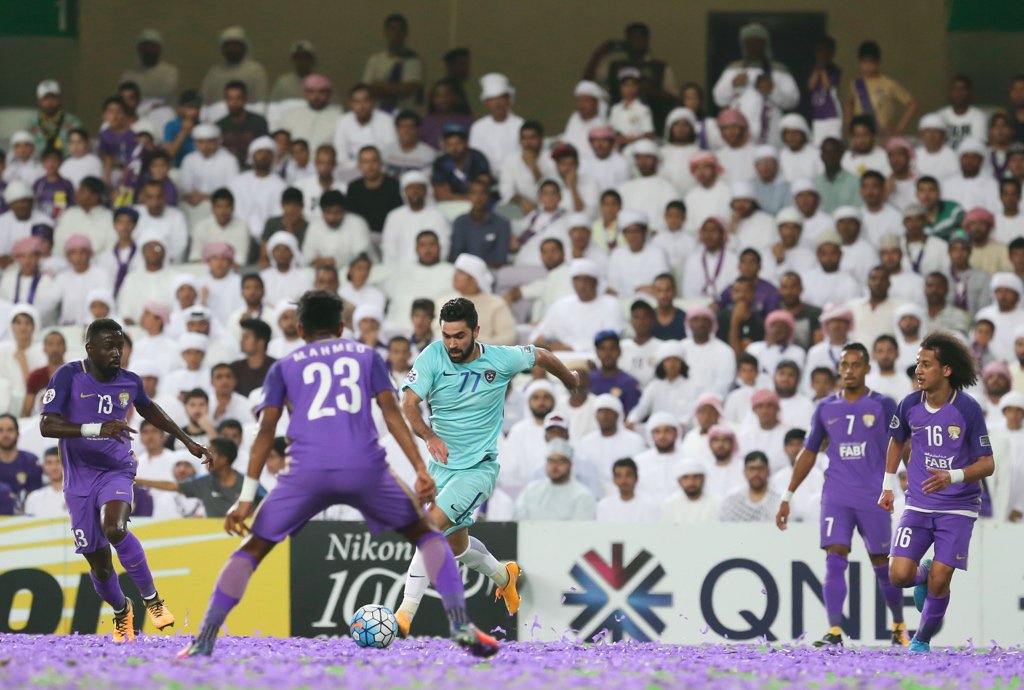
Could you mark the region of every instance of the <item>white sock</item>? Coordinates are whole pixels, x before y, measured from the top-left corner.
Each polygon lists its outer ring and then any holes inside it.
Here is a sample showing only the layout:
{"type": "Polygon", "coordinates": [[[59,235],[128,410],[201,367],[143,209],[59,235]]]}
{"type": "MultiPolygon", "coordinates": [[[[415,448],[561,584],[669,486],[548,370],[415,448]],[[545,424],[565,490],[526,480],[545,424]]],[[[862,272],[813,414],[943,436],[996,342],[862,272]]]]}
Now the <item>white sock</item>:
{"type": "Polygon", "coordinates": [[[482,542],[474,537],[469,536],[469,546],[463,554],[456,556],[456,560],[470,568],[485,575],[491,579],[497,587],[503,587],[509,582],[509,576],[506,568],[493,556],[482,542]]]}
{"type": "Polygon", "coordinates": [[[404,590],[404,598],[399,610],[407,613],[410,619],[414,617],[423,596],[430,585],[430,581],[419,549],[417,549],[410,563],[404,590]]]}

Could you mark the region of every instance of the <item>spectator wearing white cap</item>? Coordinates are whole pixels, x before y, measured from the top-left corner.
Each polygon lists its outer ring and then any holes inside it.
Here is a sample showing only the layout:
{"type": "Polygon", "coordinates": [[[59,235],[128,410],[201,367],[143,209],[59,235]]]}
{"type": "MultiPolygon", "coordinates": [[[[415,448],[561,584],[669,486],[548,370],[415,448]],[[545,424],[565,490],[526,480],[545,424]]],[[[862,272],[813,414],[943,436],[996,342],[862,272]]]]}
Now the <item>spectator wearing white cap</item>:
{"type": "Polygon", "coordinates": [[[35,209],[34,197],[30,186],[19,179],[9,181],[3,192],[3,200],[8,210],[0,215],[0,269],[5,268],[12,262],[11,251],[15,242],[23,238],[31,236],[33,227],[40,225],[52,226],[52,219],[35,209]]]}
{"type": "Polygon", "coordinates": [[[736,357],[731,346],[714,336],[718,328],[717,315],[709,306],[693,306],[686,312],[686,326],[688,337],[682,341],[684,348],[684,358],[689,368],[689,378],[697,391],[724,396],[735,378],[736,374],[736,357]]]}
{"type": "Polygon", "coordinates": [[[186,252],[189,241],[189,231],[186,219],[182,211],[167,204],[164,185],[152,179],[144,185],[141,191],[141,203],[134,206],[139,215],[138,225],[142,231],[159,233],[164,239],[167,252],[167,261],[172,264],[181,263],[186,259],[186,252]]]}
{"type": "Polygon", "coordinates": [[[677,525],[688,525],[703,524],[717,521],[721,509],[719,498],[706,490],[705,486],[707,470],[705,464],[696,458],[683,456],[685,458],[674,467],[675,480],[674,484],[680,489],[665,499],[661,507],[661,522],[677,525]]]}
{"type": "Polygon", "coordinates": [[[645,493],[637,491],[639,476],[637,463],[631,458],[622,458],[614,462],[612,469],[612,480],[616,490],[598,501],[596,511],[597,522],[639,524],[656,522],[659,517],[659,504],[645,493]]]}
{"type": "Polygon", "coordinates": [[[923,309],[916,304],[908,302],[897,308],[894,317],[894,322],[899,353],[896,364],[897,369],[904,371],[917,364],[918,351],[925,334],[923,328],[925,317],[923,309]]]}
{"type": "Polygon", "coordinates": [[[209,308],[197,303],[183,313],[185,333],[198,333],[210,337],[207,353],[207,362],[211,364],[233,361],[239,354],[238,346],[230,340],[223,324],[216,320],[209,308]]]}
{"type": "Polygon", "coordinates": [[[783,144],[779,154],[779,163],[784,177],[791,184],[801,179],[813,179],[824,172],[824,168],[818,148],[812,144],[810,129],[804,117],[797,113],[789,113],[781,118],[780,122],[781,136],[783,144]]]}
{"type": "Polygon", "coordinates": [[[481,90],[480,99],[489,113],[474,122],[469,132],[469,146],[485,155],[492,171],[496,173],[502,170],[506,159],[516,153],[519,145],[519,136],[524,120],[511,110],[516,93],[505,74],[492,72],[482,76],[479,81],[481,90]]]}
{"type": "Polygon", "coordinates": [[[626,159],[617,149],[615,145],[616,134],[614,129],[607,125],[600,125],[591,129],[588,134],[588,146],[585,153],[581,153],[580,170],[596,182],[600,190],[613,190],[630,178],[631,173],[630,164],[626,159]]]}
{"type": "Polygon", "coordinates": [[[28,131],[20,130],[12,134],[9,141],[11,150],[2,173],[2,178],[4,182],[20,181],[31,188],[35,181],[45,174],[45,169],[36,157],[36,148],[35,139],[28,131]]]}
{"type": "Polygon", "coordinates": [[[220,145],[221,132],[216,125],[209,123],[199,123],[191,131],[196,150],[187,154],[182,161],[180,169],[180,189],[183,199],[191,206],[195,207],[208,200],[215,190],[229,185],[239,174],[239,164],[237,158],[220,145]]]}
{"type": "MultiPolygon", "coordinates": [[[[628,415],[628,421],[634,425],[638,425],[659,413],[667,413],[677,425],[690,418],[698,391],[688,377],[689,369],[685,359],[685,347],[681,341],[665,341],[658,346],[656,360],[655,379],[644,386],[640,400],[628,415]]],[[[649,432],[653,428],[648,420],[647,428],[649,432]]]]}
{"type": "MultiPolygon", "coordinates": [[[[731,184],[731,210],[729,234],[729,246],[732,251],[738,252],[751,247],[764,255],[768,255],[776,237],[772,216],[760,209],[753,185],[747,181],[736,181],[731,184]]],[[[775,270],[772,266],[767,275],[774,276],[775,270]]]]}
{"type": "Polygon", "coordinates": [[[779,211],[774,218],[774,224],[778,239],[771,247],[771,255],[775,262],[777,272],[780,277],[785,273],[791,271],[799,273],[813,268],[817,262],[814,251],[801,244],[801,239],[804,219],[801,213],[794,207],[787,207],[779,211]]]}
{"type": "MultiPolygon", "coordinates": [[[[502,297],[492,293],[493,277],[484,261],[478,257],[468,254],[463,254],[455,259],[452,286],[455,292],[441,297],[437,303],[442,304],[455,297],[464,297],[473,302],[479,316],[480,331],[477,339],[486,344],[501,345],[510,345],[516,343],[516,324],[508,305],[502,297]]],[[[435,334],[440,334],[440,325],[435,323],[435,334]]]]}
{"type": "Polygon", "coordinates": [[[267,102],[268,93],[266,72],[260,63],[247,57],[249,45],[245,30],[239,26],[224,28],[219,37],[220,52],[224,58],[224,63],[211,65],[202,82],[201,91],[204,103],[211,104],[221,100],[225,86],[232,81],[240,81],[245,84],[252,100],[257,103],[267,102]]]}
{"type": "Polygon", "coordinates": [[[144,29],[139,35],[136,41],[136,53],[139,59],[139,64],[122,72],[119,82],[133,82],[138,84],[143,100],[171,104],[178,90],[179,72],[175,65],[162,60],[163,38],[156,29],[144,29]]]}
{"type": "Polygon", "coordinates": [[[690,160],[701,152],[697,139],[698,121],[696,114],[688,108],[678,107],[670,111],[666,119],[664,134],[664,142],[660,149],[661,165],[660,174],[673,184],[680,195],[686,194],[696,183],[690,170],[690,160]]]}
{"type": "Polygon", "coordinates": [[[63,249],[69,268],[57,274],[54,281],[54,292],[59,304],[60,317],[58,322],[62,325],[87,324],[92,320],[86,300],[89,291],[96,287],[112,288],[113,280],[106,271],[91,262],[94,256],[89,239],[83,235],[73,235],[64,242],[63,249]]]}
{"type": "Polygon", "coordinates": [[[498,459],[501,469],[497,484],[513,498],[517,497],[534,476],[535,472],[541,468],[547,444],[545,431],[555,406],[554,388],[547,379],[538,379],[532,381],[526,388],[524,392],[525,413],[522,419],[512,426],[500,447],[498,459]]]}
{"type": "Polygon", "coordinates": [[[793,183],[791,187],[794,199],[794,205],[801,215],[802,229],[800,240],[802,246],[813,250],[817,245],[819,236],[823,231],[835,228],[831,218],[822,206],[822,195],[810,180],[802,179],[793,183]]]}
{"type": "MultiPolygon", "coordinates": [[[[66,153],[70,132],[83,126],[79,118],[64,109],[61,86],[56,80],[46,79],[38,83],[36,90],[37,111],[27,125],[27,132],[32,138],[36,152],[40,153],[49,146],[66,153]]],[[[34,180],[25,181],[30,185],[34,180]]]]}
{"type": "MultiPolygon", "coordinates": [[[[647,420],[646,431],[650,447],[632,456],[637,468],[638,477],[637,491],[656,505],[660,505],[673,491],[676,468],[683,457],[679,447],[679,420],[672,414],[665,412],[656,412],[647,420]]],[[[607,494],[614,494],[617,490],[611,486],[607,494]]]]}
{"type": "Polygon", "coordinates": [[[597,265],[589,259],[576,259],[570,263],[569,274],[572,281],[573,293],[565,296],[554,302],[543,319],[530,335],[530,341],[553,350],[573,350],[584,352],[592,350],[594,334],[605,330],[622,331],[624,324],[618,300],[610,295],[604,294],[598,289],[602,279],[602,273],[597,265]]]}
{"type": "Polygon", "coordinates": [[[615,461],[624,457],[634,457],[645,450],[647,444],[642,436],[624,427],[623,422],[624,414],[621,401],[613,394],[601,394],[595,398],[594,404],[597,429],[585,435],[574,444],[580,455],[590,460],[596,471],[606,496],[614,490],[611,483],[612,475],[612,467],[615,461]]]}
{"type": "Polygon", "coordinates": [[[505,158],[500,174],[500,184],[499,191],[501,204],[516,204],[525,215],[536,209],[537,201],[536,196],[538,184],[544,179],[554,179],[557,175],[553,159],[544,151],[544,130],[540,122],[531,120],[523,122],[519,131],[519,151],[505,158]]]}
{"type": "Polygon", "coordinates": [[[999,456],[1008,469],[1009,479],[1005,488],[997,483],[998,494],[1005,494],[1005,502],[993,500],[993,517],[998,520],[1006,519],[1011,522],[1020,522],[1024,517],[1024,393],[1012,390],[1001,398],[998,405],[1002,418],[1001,423],[992,425],[993,437],[997,436],[1006,449],[1006,453],[999,456]]]}
{"type": "Polygon", "coordinates": [[[995,332],[989,347],[996,359],[1012,363],[1016,358],[1014,346],[1015,340],[1014,336],[1018,328],[1024,325],[1024,311],[1021,307],[1021,298],[1024,293],[1024,284],[1016,274],[1008,272],[1001,272],[993,275],[990,281],[990,291],[994,298],[994,303],[977,311],[974,318],[975,322],[985,319],[992,322],[995,327],[995,332]]]}
{"type": "Polygon", "coordinates": [[[946,141],[946,126],[944,118],[938,114],[932,113],[922,117],[919,122],[918,129],[922,144],[915,149],[915,166],[918,173],[923,176],[931,176],[942,182],[958,174],[959,170],[959,160],[957,155],[946,141]]]}
{"type": "Polygon", "coordinates": [[[145,304],[152,300],[170,307],[174,274],[166,265],[166,241],[159,232],[145,230],[140,232],[137,241],[144,261],[143,268],[129,271],[118,294],[118,311],[128,324],[137,324],[141,318],[145,304]]]}
{"type": "Polygon", "coordinates": [[[863,235],[861,223],[861,210],[852,206],[840,206],[832,215],[836,232],[840,236],[842,256],[839,269],[846,272],[862,286],[866,283],[869,271],[878,264],[879,259],[877,250],[863,235]]]}
{"type": "Polygon", "coordinates": [[[298,299],[303,293],[312,287],[312,280],[309,273],[299,267],[301,255],[297,239],[288,231],[278,231],[271,236],[267,243],[267,253],[271,265],[259,273],[263,282],[265,294],[269,298],[298,299]]]}
{"type": "Polygon", "coordinates": [[[725,220],[721,217],[714,216],[705,218],[700,225],[698,234],[699,246],[687,259],[683,271],[682,295],[688,299],[708,299],[716,302],[728,286],[733,283],[738,274],[738,256],[726,246],[728,227],[725,220]]]}
{"type": "MultiPolygon", "coordinates": [[[[275,305],[273,322],[276,327],[276,336],[268,343],[267,350],[268,356],[275,359],[283,358],[303,344],[298,328],[297,302],[291,299],[285,299],[280,301],[275,305]]],[[[364,318],[374,319],[378,325],[377,332],[381,323],[382,311],[378,305],[363,304],[357,307],[353,315],[354,336],[369,335],[370,328],[363,329],[366,333],[361,332],[359,325],[364,318]]],[[[377,343],[368,343],[376,348],[377,343]]]]}
{"type": "Polygon", "coordinates": [[[624,208],[642,211],[650,218],[660,218],[669,202],[679,199],[680,193],[671,182],[658,174],[659,162],[659,149],[653,141],[645,139],[636,142],[629,148],[639,176],[619,185],[618,189],[624,208]]]}
{"type": "Polygon", "coordinates": [[[593,128],[607,125],[608,95],[600,85],[593,81],[587,80],[582,80],[575,85],[574,90],[575,107],[567,122],[564,130],[559,139],[574,146],[580,153],[582,163],[592,156],[589,141],[589,134],[593,128]]]}
{"type": "Polygon", "coordinates": [[[636,66],[624,66],[619,69],[613,77],[618,85],[620,99],[611,108],[609,115],[609,125],[616,131],[618,146],[627,147],[642,138],[654,136],[654,124],[651,110],[640,97],[640,86],[641,72],[636,66]]]}
{"type": "Polygon", "coordinates": [[[755,174],[750,182],[753,186],[755,198],[761,210],[773,216],[781,210],[792,203],[792,194],[788,180],[781,174],[777,150],[772,145],[760,145],[755,148],[754,163],[755,174]]]}
{"type": "Polygon", "coordinates": [[[546,477],[535,480],[527,485],[516,501],[516,520],[593,520],[595,516],[596,501],[590,491],[572,475],[574,450],[567,440],[555,438],[546,447],[546,477]]]}
{"type": "Polygon", "coordinates": [[[371,277],[372,282],[387,295],[389,301],[387,325],[393,332],[401,332],[408,328],[414,302],[418,299],[424,298],[436,301],[451,290],[454,268],[451,262],[442,260],[440,244],[436,233],[424,229],[415,238],[416,261],[393,265],[379,264],[374,267],[371,277]]]}
{"type": "Polygon", "coordinates": [[[842,257],[842,240],[834,230],[826,230],[818,235],[817,244],[817,265],[802,275],[804,285],[814,287],[805,291],[805,301],[814,306],[823,307],[827,304],[838,304],[847,302],[861,293],[861,288],[857,280],[840,268],[842,257]]]}
{"type": "Polygon", "coordinates": [[[387,264],[410,263],[416,261],[416,239],[421,231],[432,230],[440,242],[442,255],[447,255],[451,239],[451,227],[449,221],[436,207],[428,203],[430,196],[430,183],[428,177],[420,171],[411,171],[405,173],[400,180],[401,191],[405,204],[389,212],[384,222],[380,248],[382,261],[387,264]]]}
{"type": "Polygon", "coordinates": [[[957,150],[959,161],[959,173],[951,176],[943,186],[944,198],[960,204],[965,209],[983,208],[993,214],[998,212],[1001,207],[998,182],[985,166],[989,151],[982,142],[971,137],[963,140],[957,150]]]}
{"type": "Polygon", "coordinates": [[[396,141],[394,120],[390,114],[378,108],[369,86],[363,83],[356,83],[348,92],[348,110],[337,121],[333,136],[333,143],[338,159],[339,175],[348,182],[358,176],[357,165],[361,149],[368,146],[375,146],[379,152],[396,141]]]}
{"type": "Polygon", "coordinates": [[[892,172],[885,182],[888,203],[901,212],[906,206],[917,202],[916,193],[916,183],[919,176],[913,165],[914,150],[910,142],[902,137],[892,137],[885,146],[892,172]]]}
{"type": "Polygon", "coordinates": [[[7,413],[17,416],[21,414],[26,393],[26,383],[30,372],[47,365],[47,359],[41,342],[37,341],[35,337],[39,323],[39,315],[33,306],[28,304],[17,304],[12,307],[7,317],[11,338],[0,343],[0,381],[6,385],[0,385],[0,413],[7,413]]]}
{"type": "Polygon", "coordinates": [[[289,110],[281,119],[281,127],[289,131],[292,140],[299,139],[305,140],[311,150],[315,150],[319,145],[331,144],[338,121],[342,115],[341,107],[331,103],[333,86],[329,78],[321,74],[307,74],[302,81],[302,86],[304,101],[299,105],[289,110]]]}
{"type": "Polygon", "coordinates": [[[609,290],[622,297],[627,298],[639,292],[652,292],[655,278],[660,274],[668,272],[670,268],[663,250],[649,241],[649,223],[647,215],[642,211],[626,207],[619,215],[618,224],[622,231],[625,242],[616,247],[609,256],[607,271],[609,290]]]}
{"type": "Polygon", "coordinates": [[[383,32],[387,45],[386,49],[373,54],[367,59],[361,80],[370,86],[376,98],[380,100],[384,109],[389,112],[395,112],[402,109],[419,107],[423,99],[423,74],[422,61],[417,54],[405,45],[409,29],[405,15],[395,13],[387,16],[383,24],[383,32]]]}
{"type": "Polygon", "coordinates": [[[238,175],[230,182],[229,187],[235,199],[235,215],[245,221],[254,238],[259,238],[269,218],[282,215],[281,196],[287,186],[280,176],[273,173],[273,165],[276,148],[274,140],[267,135],[256,139],[249,146],[249,156],[252,168],[238,175]]]}
{"type": "Polygon", "coordinates": [[[198,333],[188,332],[178,338],[179,361],[183,362],[184,366],[174,370],[164,376],[160,384],[161,393],[181,399],[182,394],[197,388],[203,390],[209,395],[210,387],[210,366],[206,359],[206,354],[210,340],[208,336],[198,333]]]}
{"type": "Polygon", "coordinates": [[[731,190],[723,175],[723,170],[716,155],[710,152],[695,155],[690,161],[690,170],[697,183],[686,194],[684,199],[687,213],[686,229],[695,235],[706,219],[713,216],[726,217],[730,214],[731,190]]]}

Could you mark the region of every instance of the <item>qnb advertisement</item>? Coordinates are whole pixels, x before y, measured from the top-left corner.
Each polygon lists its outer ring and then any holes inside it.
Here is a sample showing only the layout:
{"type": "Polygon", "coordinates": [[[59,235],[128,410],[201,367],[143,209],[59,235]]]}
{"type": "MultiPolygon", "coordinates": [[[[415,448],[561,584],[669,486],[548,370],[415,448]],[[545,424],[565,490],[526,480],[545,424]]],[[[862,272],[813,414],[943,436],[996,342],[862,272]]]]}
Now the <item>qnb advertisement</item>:
{"type": "MultiPolygon", "coordinates": [[[[658,640],[671,643],[788,641],[819,638],[828,628],[822,597],[824,558],[816,525],[793,524],[785,533],[768,524],[717,524],[686,526],[535,523],[519,524],[519,561],[529,576],[520,613],[519,639],[557,640],[567,636],[587,640],[658,640]]],[[[977,524],[971,548],[970,571],[955,573],[952,589],[953,596],[943,628],[934,640],[939,645],[1024,643],[1024,562],[1020,547],[1024,540],[1024,529],[1015,525],[977,524]]],[[[855,541],[850,558],[844,628],[849,636],[865,644],[887,644],[891,635],[891,620],[863,545],[855,541]]],[[[913,606],[912,590],[905,590],[905,618],[911,630],[916,628],[920,615],[913,606]]]]}

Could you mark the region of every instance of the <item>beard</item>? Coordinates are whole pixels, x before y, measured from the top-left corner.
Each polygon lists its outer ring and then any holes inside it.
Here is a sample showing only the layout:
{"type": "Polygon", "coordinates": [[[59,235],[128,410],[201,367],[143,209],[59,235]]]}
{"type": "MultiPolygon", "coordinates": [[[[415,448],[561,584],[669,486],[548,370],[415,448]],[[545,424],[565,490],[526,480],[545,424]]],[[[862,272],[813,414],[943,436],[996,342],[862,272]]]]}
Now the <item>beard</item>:
{"type": "Polygon", "coordinates": [[[456,350],[457,354],[451,350],[447,350],[449,357],[453,363],[462,363],[472,354],[475,349],[476,342],[474,337],[470,336],[468,344],[464,350],[456,350]]]}

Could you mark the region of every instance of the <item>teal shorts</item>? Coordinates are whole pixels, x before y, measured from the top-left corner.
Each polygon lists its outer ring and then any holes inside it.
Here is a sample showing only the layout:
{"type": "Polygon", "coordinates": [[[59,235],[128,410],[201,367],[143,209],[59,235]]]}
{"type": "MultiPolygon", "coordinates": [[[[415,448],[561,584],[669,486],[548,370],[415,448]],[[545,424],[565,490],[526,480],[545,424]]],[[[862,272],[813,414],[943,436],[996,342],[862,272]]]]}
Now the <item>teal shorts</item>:
{"type": "Polygon", "coordinates": [[[453,469],[435,461],[430,462],[428,470],[437,485],[437,494],[435,503],[445,514],[454,526],[445,531],[446,535],[474,524],[475,520],[473,514],[480,505],[490,498],[495,488],[500,468],[496,460],[485,460],[471,467],[460,469],[453,469]]]}

